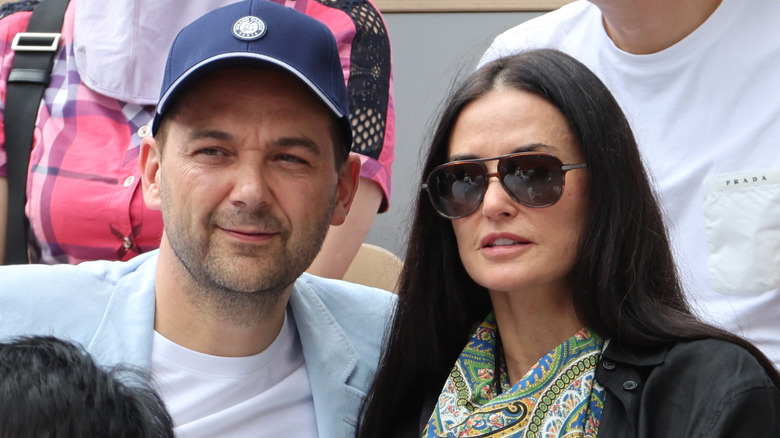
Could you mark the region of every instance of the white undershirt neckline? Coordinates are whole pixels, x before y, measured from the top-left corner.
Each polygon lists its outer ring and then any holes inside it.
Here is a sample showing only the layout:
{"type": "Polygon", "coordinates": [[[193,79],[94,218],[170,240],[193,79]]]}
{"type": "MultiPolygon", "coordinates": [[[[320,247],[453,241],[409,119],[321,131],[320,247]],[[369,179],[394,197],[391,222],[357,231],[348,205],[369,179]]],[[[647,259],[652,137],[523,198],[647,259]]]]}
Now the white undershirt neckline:
{"type": "Polygon", "coordinates": [[[218,436],[226,437],[318,436],[312,396],[300,341],[292,313],[289,309],[278,337],[263,352],[247,357],[222,357],[209,355],[184,348],[154,331],[151,372],[159,388],[160,393],[174,420],[177,438],[192,438],[218,436]]]}

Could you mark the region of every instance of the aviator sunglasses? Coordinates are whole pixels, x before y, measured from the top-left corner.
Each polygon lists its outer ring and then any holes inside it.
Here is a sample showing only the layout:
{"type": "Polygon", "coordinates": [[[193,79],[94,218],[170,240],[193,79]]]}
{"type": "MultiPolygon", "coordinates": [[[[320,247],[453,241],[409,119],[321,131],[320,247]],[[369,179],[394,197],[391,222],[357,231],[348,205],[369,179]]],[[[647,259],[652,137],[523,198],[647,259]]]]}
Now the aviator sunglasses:
{"type": "Polygon", "coordinates": [[[536,152],[522,152],[490,158],[454,161],[435,167],[421,187],[428,192],[432,205],[439,214],[450,219],[462,218],[470,215],[481,205],[491,177],[496,176],[505,190],[516,201],[529,207],[547,207],[556,203],[561,197],[563,190],[565,173],[571,170],[588,167],[586,163],[564,164],[555,156],[536,152]],[[497,172],[490,174],[484,162],[498,160],[497,172]]]}

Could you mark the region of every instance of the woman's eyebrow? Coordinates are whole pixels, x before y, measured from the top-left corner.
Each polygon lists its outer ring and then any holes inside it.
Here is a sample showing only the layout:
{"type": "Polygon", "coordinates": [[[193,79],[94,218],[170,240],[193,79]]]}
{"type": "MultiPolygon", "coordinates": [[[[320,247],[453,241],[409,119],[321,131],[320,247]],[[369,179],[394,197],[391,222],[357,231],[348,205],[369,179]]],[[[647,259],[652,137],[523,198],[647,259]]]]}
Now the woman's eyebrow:
{"type": "Polygon", "coordinates": [[[511,153],[534,152],[534,151],[547,150],[554,149],[554,147],[540,142],[533,143],[526,145],[520,146],[514,149],[511,153]]]}
{"type": "MultiPolygon", "coordinates": [[[[515,148],[508,153],[503,155],[526,152],[530,152],[542,150],[546,150],[555,149],[551,146],[543,143],[533,143],[531,144],[519,146],[515,148]]],[[[470,160],[484,158],[473,154],[458,154],[449,157],[448,160],[451,161],[455,161],[470,160]]]]}

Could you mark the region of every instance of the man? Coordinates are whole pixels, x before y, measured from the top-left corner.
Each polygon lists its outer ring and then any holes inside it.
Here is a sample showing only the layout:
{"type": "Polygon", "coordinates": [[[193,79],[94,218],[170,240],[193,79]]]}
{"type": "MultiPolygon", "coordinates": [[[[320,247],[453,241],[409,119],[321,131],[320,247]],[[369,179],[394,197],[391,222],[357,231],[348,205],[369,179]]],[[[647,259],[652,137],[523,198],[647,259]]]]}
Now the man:
{"type": "Polygon", "coordinates": [[[51,336],[35,336],[16,339],[9,343],[0,343],[0,438],[34,438],[44,436],[107,438],[174,438],[172,421],[161,399],[138,370],[121,366],[108,369],[100,368],[82,347],[51,336]]]}
{"type": "MultiPolygon", "coordinates": [[[[0,107],[0,264],[41,263],[77,263],[94,260],[126,260],[159,247],[163,227],[160,213],[146,208],[140,186],[141,180],[136,159],[141,139],[146,134],[160,91],[167,52],[159,49],[169,47],[180,30],[199,16],[238,0],[203,0],[188,2],[173,0],[112,0],[110,9],[103,0],[63,0],[69,3],[63,18],[58,49],[54,57],[52,76],[38,108],[32,152],[27,159],[5,155],[14,146],[5,140],[5,131],[13,132],[11,112],[18,113],[10,99],[0,107]],[[8,200],[6,172],[29,158],[29,168],[41,170],[27,173],[26,211],[12,205],[11,218],[26,212],[30,232],[9,241],[9,256],[3,258],[8,200]],[[28,248],[21,254],[12,250],[18,247],[28,248]]],[[[386,212],[390,198],[395,126],[389,38],[382,16],[370,0],[322,0],[302,1],[270,0],[302,12],[326,24],[336,38],[350,100],[350,119],[354,135],[351,151],[361,158],[361,179],[344,226],[331,227],[319,255],[306,272],[332,278],[342,278],[365,239],[378,212],[386,212]]],[[[43,14],[45,8],[34,7],[38,0],[23,0],[0,7],[0,96],[6,93],[11,67],[23,50],[11,50],[12,40],[34,20],[30,15],[43,14]]],[[[17,193],[21,188],[17,185],[10,190],[17,193]]]]}
{"type": "Polygon", "coordinates": [[[101,364],[127,363],[151,370],[181,437],[298,436],[344,437],[353,434],[358,409],[375,369],[387,316],[393,304],[392,294],[303,274],[315,256],[330,225],[340,225],[349,209],[359,175],[359,158],[348,157],[351,136],[347,94],[334,37],[323,24],[293,10],[264,0],[249,0],[212,11],[183,29],[171,48],[152,130],[154,136],[143,139],[139,161],[146,204],[162,211],[164,230],[159,251],[124,262],[92,262],[71,266],[0,268],[0,336],[43,333],[66,337],[84,345],[101,364]]]}
{"type": "Polygon", "coordinates": [[[780,134],[780,90],[780,44],[777,27],[780,22],[780,2],[773,0],[713,0],[691,1],[661,0],[580,0],[518,26],[498,36],[480,63],[527,48],[546,47],[562,49],[591,68],[609,87],[628,116],[648,168],[656,182],[667,217],[680,275],[691,303],[702,318],[751,339],[776,365],[780,367],[780,233],[780,154],[776,153],[780,134]]]}

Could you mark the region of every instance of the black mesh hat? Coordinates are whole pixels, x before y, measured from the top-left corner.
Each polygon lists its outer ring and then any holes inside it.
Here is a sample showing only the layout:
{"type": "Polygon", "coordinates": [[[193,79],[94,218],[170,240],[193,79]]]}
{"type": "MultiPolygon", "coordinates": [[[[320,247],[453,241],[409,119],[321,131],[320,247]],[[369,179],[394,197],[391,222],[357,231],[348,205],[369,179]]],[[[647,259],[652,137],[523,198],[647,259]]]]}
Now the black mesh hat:
{"type": "Polygon", "coordinates": [[[204,15],[187,26],[178,34],[170,50],[164,74],[160,98],[152,124],[152,133],[156,134],[162,119],[170,106],[183,91],[196,80],[211,72],[230,66],[248,66],[279,69],[297,77],[321,99],[337,118],[347,139],[346,146],[350,148],[352,133],[349,118],[349,100],[335,38],[329,29],[321,22],[294,10],[266,0],[248,0],[217,9],[204,15]]]}

